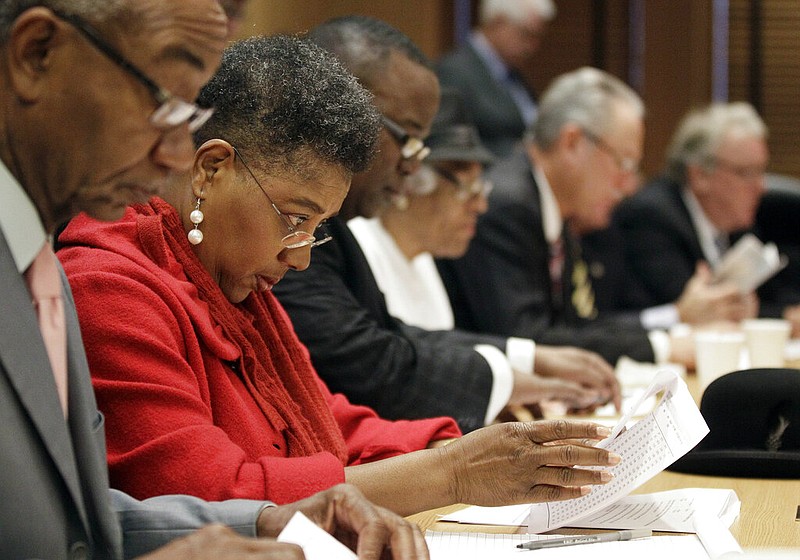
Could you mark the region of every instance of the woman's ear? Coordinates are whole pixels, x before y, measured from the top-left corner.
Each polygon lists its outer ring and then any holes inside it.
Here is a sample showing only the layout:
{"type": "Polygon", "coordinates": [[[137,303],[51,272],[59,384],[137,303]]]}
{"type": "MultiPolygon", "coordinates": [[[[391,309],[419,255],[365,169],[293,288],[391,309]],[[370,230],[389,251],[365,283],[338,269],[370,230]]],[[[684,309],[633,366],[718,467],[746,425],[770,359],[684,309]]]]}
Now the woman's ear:
{"type": "Polygon", "coordinates": [[[218,139],[211,139],[202,144],[195,153],[191,176],[192,189],[194,196],[203,199],[212,188],[215,182],[229,180],[235,176],[234,162],[235,154],[233,146],[224,140],[218,139]]]}

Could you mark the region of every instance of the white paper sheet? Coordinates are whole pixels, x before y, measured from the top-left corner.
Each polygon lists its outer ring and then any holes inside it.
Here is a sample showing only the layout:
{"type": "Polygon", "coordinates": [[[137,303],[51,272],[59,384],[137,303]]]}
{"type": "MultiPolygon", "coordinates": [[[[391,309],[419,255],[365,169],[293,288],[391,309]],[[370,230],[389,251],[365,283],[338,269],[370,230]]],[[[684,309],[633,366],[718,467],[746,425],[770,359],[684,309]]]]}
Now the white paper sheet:
{"type": "Polygon", "coordinates": [[[718,517],[705,512],[699,512],[694,515],[692,520],[695,527],[695,532],[709,555],[713,559],[719,558],[727,554],[741,554],[742,550],[738,543],[729,530],[720,520],[718,517]]]}
{"type": "Polygon", "coordinates": [[[553,535],[515,534],[496,534],[461,532],[441,532],[427,531],[425,537],[429,547],[431,560],[504,560],[508,558],[519,560],[573,560],[580,558],[627,560],[674,560],[678,557],[682,560],[708,560],[709,556],[697,536],[658,536],[621,542],[596,543],[531,551],[517,549],[515,545],[530,541],[557,537],[553,535]]]}
{"type": "MultiPolygon", "coordinates": [[[[635,529],[646,528],[655,531],[694,532],[693,516],[698,513],[717,517],[724,527],[730,527],[740,513],[741,502],[734,491],[729,489],[699,488],[689,488],[655,493],[627,496],[590,515],[570,523],[570,527],[598,529],[635,529]]],[[[525,525],[530,504],[512,506],[492,507],[473,506],[442,516],[439,520],[459,523],[508,526],[520,526],[525,525]]]]}
{"type": "Polygon", "coordinates": [[[664,469],[691,449],[707,434],[709,430],[683,380],[673,371],[664,371],[657,374],[647,391],[641,396],[640,403],[646,401],[648,397],[662,391],[663,395],[655,409],[628,428],[628,421],[636,415],[638,404],[626,413],[613,430],[610,437],[597,444],[622,456],[622,462],[608,470],[614,474],[614,479],[606,485],[594,487],[589,495],[571,500],[532,505],[528,521],[529,532],[536,533],[557,529],[593,513],[617,501],[664,469]]]}
{"type": "Polygon", "coordinates": [[[746,234],[729,250],[724,254],[718,266],[714,272],[714,280],[718,282],[727,281],[737,286],[742,293],[748,293],[754,290],[788,264],[788,258],[780,255],[774,243],[763,244],[757,237],[751,234],[746,234]]]}
{"type": "Polygon", "coordinates": [[[656,493],[628,496],[590,515],[570,523],[570,527],[606,529],[633,529],[646,528],[654,531],[695,532],[694,517],[698,515],[716,518],[726,528],[730,527],[739,515],[741,503],[734,491],[727,489],[699,488],[689,488],[656,493]]]}
{"type": "Polygon", "coordinates": [[[298,511],[293,516],[276,539],[280,542],[285,542],[299,545],[303,550],[306,560],[357,560],[356,554],[320,527],[307,518],[304,514],[298,511]]]}

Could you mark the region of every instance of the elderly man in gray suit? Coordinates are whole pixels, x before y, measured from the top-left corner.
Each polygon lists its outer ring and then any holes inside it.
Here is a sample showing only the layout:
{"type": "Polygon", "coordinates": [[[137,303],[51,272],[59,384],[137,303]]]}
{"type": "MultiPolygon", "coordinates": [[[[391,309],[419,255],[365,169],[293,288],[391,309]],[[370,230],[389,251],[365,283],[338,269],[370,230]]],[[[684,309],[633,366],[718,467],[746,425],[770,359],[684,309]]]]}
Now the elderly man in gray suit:
{"type": "Polygon", "coordinates": [[[341,486],[288,506],[241,500],[212,504],[180,495],[139,502],[119,492],[109,491],[102,416],[96,407],[71,293],[49,243],[57,226],[81,210],[99,219],[118,219],[127,203],[146,200],[169,172],[187,168],[194,156],[190,132],[201,126],[212,112],[191,102],[218,65],[228,32],[226,16],[216,0],[4,0],[0,6],[0,92],[3,110],[0,116],[0,349],[0,558],[84,558],[115,559],[148,553],[169,542],[147,558],[161,558],[303,558],[298,546],[242,536],[275,536],[298,509],[336,534],[358,543],[360,558],[379,558],[390,541],[396,558],[428,558],[421,535],[403,520],[370,504],[351,487],[341,486]]]}

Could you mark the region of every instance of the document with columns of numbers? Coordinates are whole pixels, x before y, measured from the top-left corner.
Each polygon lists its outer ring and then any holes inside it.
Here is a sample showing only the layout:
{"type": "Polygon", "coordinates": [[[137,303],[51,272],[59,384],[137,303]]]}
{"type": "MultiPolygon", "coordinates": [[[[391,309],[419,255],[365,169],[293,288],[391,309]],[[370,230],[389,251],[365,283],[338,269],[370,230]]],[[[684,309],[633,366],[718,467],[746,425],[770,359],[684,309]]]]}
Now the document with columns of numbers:
{"type": "Polygon", "coordinates": [[[528,531],[534,534],[560,528],[600,510],[624,497],[689,451],[710,431],[684,381],[673,371],[662,371],[655,376],[648,389],[626,413],[613,429],[609,437],[598,443],[598,447],[605,448],[620,455],[622,459],[618,465],[607,469],[615,476],[608,484],[593,486],[590,494],[571,500],[533,504],[528,515],[528,531]],[[629,426],[630,419],[637,415],[637,410],[646,399],[660,392],[662,396],[655,408],[648,414],[629,426]]]}

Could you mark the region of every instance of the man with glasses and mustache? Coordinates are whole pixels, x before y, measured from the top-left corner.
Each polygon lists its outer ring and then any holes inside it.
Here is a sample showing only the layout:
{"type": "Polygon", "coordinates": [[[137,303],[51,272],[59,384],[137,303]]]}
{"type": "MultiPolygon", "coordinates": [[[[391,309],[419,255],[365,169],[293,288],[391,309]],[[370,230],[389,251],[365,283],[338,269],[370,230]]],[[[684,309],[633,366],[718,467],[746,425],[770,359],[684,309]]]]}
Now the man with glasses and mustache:
{"type": "MultiPolygon", "coordinates": [[[[3,296],[0,307],[0,558],[75,558],[120,559],[148,553],[147,559],[236,559],[302,558],[299,546],[242,536],[276,536],[295,511],[301,510],[329,530],[351,537],[360,535],[361,558],[379,558],[390,539],[399,556],[420,548],[413,541],[413,531],[404,520],[371,505],[353,487],[340,486],[288,506],[274,507],[266,502],[238,500],[213,504],[185,496],[168,496],[140,502],[109,488],[104,439],[104,420],[95,402],[71,292],[50,245],[57,226],[82,211],[99,220],[119,219],[128,203],[146,201],[170,173],[188,169],[194,153],[190,132],[200,127],[213,111],[192,102],[219,64],[228,33],[227,18],[216,0],[7,0],[0,4],[0,93],[4,109],[0,119],[0,269],[3,296]]],[[[423,550],[412,557],[428,557],[423,550]]]]}
{"type": "Polygon", "coordinates": [[[547,344],[570,344],[596,351],[613,364],[622,354],[643,361],[673,359],[690,360],[689,344],[677,345],[662,331],[649,333],[638,323],[623,318],[599,318],[588,270],[581,257],[574,229],[578,225],[581,232],[607,227],[614,207],[638,188],[638,167],[642,152],[644,106],[638,95],[618,79],[602,71],[586,67],[560,76],[542,96],[537,121],[528,131],[525,149],[494,165],[486,177],[494,184],[487,213],[479,218],[476,236],[463,259],[440,263],[440,270],[452,299],[458,327],[508,336],[527,336],[547,344]]]}
{"type": "Polygon", "coordinates": [[[404,178],[416,171],[429,152],[423,141],[428,133],[439,103],[439,85],[427,59],[407,37],[384,22],[360,16],[349,16],[328,21],[311,31],[308,38],[335,54],[374,96],[374,102],[383,115],[384,132],[379,139],[378,155],[368,170],[355,175],[338,217],[330,220],[329,227],[333,240],[313,251],[310,268],[300,273],[291,270],[273,290],[290,316],[300,338],[309,349],[314,366],[332,391],[345,393],[352,402],[369,405],[385,419],[411,419],[446,415],[455,418],[463,431],[471,431],[490,423],[507,403],[526,404],[541,399],[540,380],[531,371],[562,377],[597,393],[597,401],[619,400],[619,389],[610,366],[593,353],[533,345],[533,341],[481,335],[456,330],[428,331],[406,325],[391,316],[364,254],[345,222],[357,216],[375,217],[404,195],[404,178]]]}

